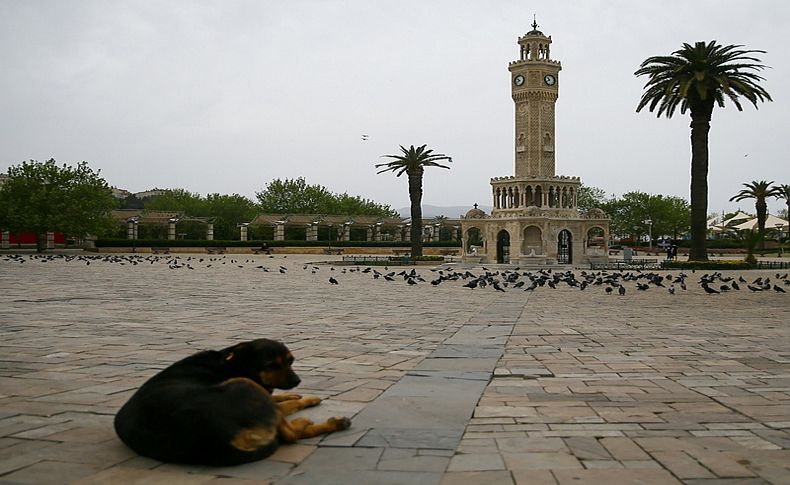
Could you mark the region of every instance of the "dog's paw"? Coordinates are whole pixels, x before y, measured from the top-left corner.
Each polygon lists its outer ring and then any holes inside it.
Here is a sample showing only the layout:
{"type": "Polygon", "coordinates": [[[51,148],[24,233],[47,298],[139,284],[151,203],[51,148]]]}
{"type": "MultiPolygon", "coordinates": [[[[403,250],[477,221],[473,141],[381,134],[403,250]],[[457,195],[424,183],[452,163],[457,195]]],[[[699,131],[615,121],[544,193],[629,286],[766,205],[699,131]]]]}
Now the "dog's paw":
{"type": "Polygon", "coordinates": [[[332,417],[327,420],[327,423],[335,428],[335,430],[343,430],[348,429],[351,425],[351,420],[346,417],[332,417]]]}
{"type": "Polygon", "coordinates": [[[302,399],[302,395],[294,393],[281,393],[276,395],[275,396],[275,397],[278,402],[291,400],[295,400],[302,399]]]}
{"type": "Polygon", "coordinates": [[[305,406],[309,407],[318,405],[321,401],[321,398],[316,396],[306,396],[308,397],[301,398],[305,406]]]}

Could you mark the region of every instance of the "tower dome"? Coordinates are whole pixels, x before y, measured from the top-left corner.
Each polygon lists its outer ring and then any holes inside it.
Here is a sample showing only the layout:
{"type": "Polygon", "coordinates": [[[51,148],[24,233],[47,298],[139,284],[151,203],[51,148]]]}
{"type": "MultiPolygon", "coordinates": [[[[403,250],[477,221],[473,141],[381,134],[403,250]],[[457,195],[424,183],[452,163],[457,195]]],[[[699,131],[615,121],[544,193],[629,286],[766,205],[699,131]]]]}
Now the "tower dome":
{"type": "Polygon", "coordinates": [[[464,217],[467,219],[477,219],[484,218],[486,217],[486,213],[482,210],[477,207],[476,203],[473,208],[468,211],[467,212],[464,217]]]}

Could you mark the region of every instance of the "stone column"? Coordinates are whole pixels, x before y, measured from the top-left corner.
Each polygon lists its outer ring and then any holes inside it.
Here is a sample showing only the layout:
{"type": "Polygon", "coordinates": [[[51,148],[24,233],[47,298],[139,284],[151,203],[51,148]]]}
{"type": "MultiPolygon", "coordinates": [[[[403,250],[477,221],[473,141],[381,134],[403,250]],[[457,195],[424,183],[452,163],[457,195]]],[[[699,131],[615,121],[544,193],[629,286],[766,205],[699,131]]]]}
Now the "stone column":
{"type": "Polygon", "coordinates": [[[381,230],[382,226],[377,224],[374,228],[374,240],[377,241],[382,241],[382,235],[381,230]]]}
{"type": "Polygon", "coordinates": [[[135,225],[133,220],[127,220],[127,239],[130,240],[135,239],[135,225]]]}
{"type": "Polygon", "coordinates": [[[342,240],[345,241],[350,241],[350,237],[351,225],[349,224],[344,224],[343,227],[343,231],[342,240]]]}
{"type": "Polygon", "coordinates": [[[2,231],[1,241],[0,246],[3,249],[9,249],[10,247],[10,232],[8,231],[2,231]]]}
{"type": "Polygon", "coordinates": [[[138,239],[138,235],[139,221],[134,221],[133,226],[133,239],[137,240],[138,239]]]}
{"type": "Polygon", "coordinates": [[[372,241],[373,239],[374,234],[373,233],[373,227],[371,226],[372,227],[368,227],[366,233],[366,241],[372,241]]]}
{"type": "Polygon", "coordinates": [[[279,241],[285,240],[285,225],[283,224],[276,224],[274,234],[274,240],[279,241]]]}
{"type": "Polygon", "coordinates": [[[174,220],[170,220],[169,222],[168,235],[168,240],[175,240],[176,238],[176,221],[174,220]]]}
{"type": "Polygon", "coordinates": [[[209,240],[213,240],[214,238],[214,224],[212,223],[208,223],[207,226],[207,232],[206,239],[209,240]]]}
{"type": "Polygon", "coordinates": [[[54,237],[55,236],[54,232],[50,231],[46,233],[46,249],[53,249],[55,248],[54,237]]]}
{"type": "Polygon", "coordinates": [[[248,225],[246,224],[242,224],[239,226],[240,230],[240,240],[243,241],[247,241],[248,239],[248,225]]]}
{"type": "Polygon", "coordinates": [[[318,225],[316,224],[309,224],[306,233],[306,240],[309,241],[314,241],[318,240],[318,225]]]}

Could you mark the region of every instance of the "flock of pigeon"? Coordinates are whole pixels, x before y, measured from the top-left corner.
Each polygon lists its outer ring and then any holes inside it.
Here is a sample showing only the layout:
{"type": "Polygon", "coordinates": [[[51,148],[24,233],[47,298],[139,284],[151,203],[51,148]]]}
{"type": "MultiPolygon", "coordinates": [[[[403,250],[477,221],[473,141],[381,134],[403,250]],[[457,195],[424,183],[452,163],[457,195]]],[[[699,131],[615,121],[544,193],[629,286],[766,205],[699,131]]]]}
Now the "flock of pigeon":
{"type": "MultiPolygon", "coordinates": [[[[674,295],[678,290],[686,291],[691,283],[699,285],[704,292],[710,295],[741,291],[786,293],[785,287],[790,285],[789,273],[781,274],[777,273],[772,277],[760,276],[750,281],[741,276],[725,276],[719,272],[704,274],[698,278],[682,272],[675,275],[637,270],[629,271],[580,271],[578,276],[574,271],[554,271],[547,269],[532,271],[522,271],[518,268],[498,270],[491,270],[482,266],[482,271],[458,270],[449,265],[430,269],[432,275],[427,279],[418,273],[416,269],[391,271],[386,266],[380,271],[373,267],[350,266],[337,269],[330,265],[328,282],[333,285],[340,285],[344,275],[354,273],[369,275],[374,279],[390,282],[401,281],[411,286],[429,283],[434,286],[450,282],[461,283],[461,287],[471,289],[483,289],[488,287],[497,292],[518,291],[531,292],[544,287],[554,289],[564,287],[582,290],[601,288],[605,293],[623,295],[632,290],[637,291],[662,290],[674,295]]],[[[282,256],[282,264],[267,266],[254,259],[236,259],[225,255],[217,257],[141,255],[85,255],[39,254],[27,255],[7,254],[1,261],[22,264],[27,261],[45,263],[57,260],[79,263],[89,266],[93,263],[105,263],[122,265],[166,264],[170,270],[209,268],[223,266],[243,268],[248,267],[263,272],[288,273],[289,269],[285,264],[287,256],[282,256]]],[[[300,264],[302,271],[309,271],[313,274],[326,270],[326,265],[300,264]]]]}

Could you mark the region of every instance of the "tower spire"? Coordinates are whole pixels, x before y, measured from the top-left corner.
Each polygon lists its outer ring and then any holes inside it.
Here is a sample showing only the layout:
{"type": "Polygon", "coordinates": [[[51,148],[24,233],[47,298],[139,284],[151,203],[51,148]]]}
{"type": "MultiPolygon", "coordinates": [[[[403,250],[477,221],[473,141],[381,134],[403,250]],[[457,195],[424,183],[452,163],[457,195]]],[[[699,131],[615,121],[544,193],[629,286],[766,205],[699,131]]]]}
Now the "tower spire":
{"type": "Polygon", "coordinates": [[[538,30],[536,29],[540,26],[536,23],[536,14],[533,13],[533,22],[531,25],[533,28],[533,30],[538,30]]]}

